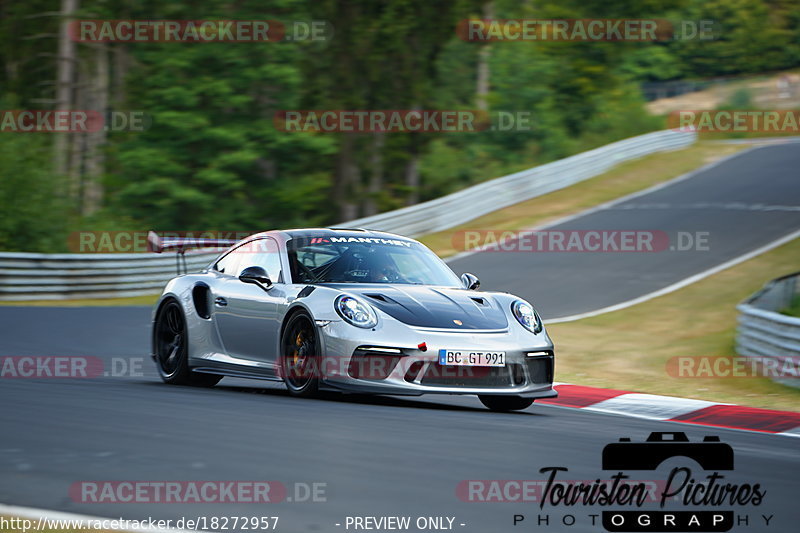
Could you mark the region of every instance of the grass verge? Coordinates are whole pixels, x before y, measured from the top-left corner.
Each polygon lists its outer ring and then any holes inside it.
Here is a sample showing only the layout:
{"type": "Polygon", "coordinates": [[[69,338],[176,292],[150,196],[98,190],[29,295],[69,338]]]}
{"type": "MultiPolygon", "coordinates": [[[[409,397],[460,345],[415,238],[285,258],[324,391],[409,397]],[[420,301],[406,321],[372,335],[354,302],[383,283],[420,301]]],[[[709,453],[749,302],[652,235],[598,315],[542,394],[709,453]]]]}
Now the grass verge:
{"type": "Polygon", "coordinates": [[[151,306],[155,304],[161,293],[149,295],[119,298],[95,299],[57,300],[12,301],[0,301],[0,305],[5,306],[29,306],[52,307],[73,307],[96,306],[151,306]]]}
{"type": "Polygon", "coordinates": [[[800,295],[796,295],[792,300],[789,306],[781,310],[780,312],[788,316],[800,318],[800,295]]]}

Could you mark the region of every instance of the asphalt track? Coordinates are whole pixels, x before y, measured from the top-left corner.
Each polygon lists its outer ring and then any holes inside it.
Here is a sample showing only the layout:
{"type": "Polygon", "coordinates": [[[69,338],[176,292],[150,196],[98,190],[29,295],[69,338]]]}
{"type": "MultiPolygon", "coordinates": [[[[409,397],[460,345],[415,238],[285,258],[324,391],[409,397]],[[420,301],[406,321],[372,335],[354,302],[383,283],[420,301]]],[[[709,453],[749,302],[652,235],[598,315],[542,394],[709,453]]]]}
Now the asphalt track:
{"type": "Polygon", "coordinates": [[[531,301],[546,320],[595,311],[654,292],[752,251],[800,229],[800,144],[783,144],[766,146],[745,151],[690,177],[649,192],[547,227],[554,231],[601,231],[630,230],[664,232],[670,237],[669,248],[654,252],[584,252],[532,251],[493,251],[477,252],[448,262],[455,271],[477,273],[485,289],[513,292],[531,301]],[[705,250],[688,247],[688,237],[679,242],[678,232],[693,235],[706,233],[705,250]],[[686,243],[688,250],[680,250],[686,243]]]}
{"type": "MultiPolygon", "coordinates": [[[[320,400],[292,399],[278,386],[227,378],[211,390],[165,386],[156,376],[148,354],[149,308],[34,308],[0,307],[0,355],[89,355],[103,358],[109,369],[116,362],[141,363],[142,374],[79,380],[37,379],[3,379],[0,383],[0,502],[93,515],[135,519],[209,516],[280,516],[278,531],[345,531],[346,516],[453,516],[457,532],[513,531],[564,532],[604,531],[588,516],[601,510],[580,506],[539,508],[535,502],[461,502],[455,490],[462,480],[544,480],[539,468],[553,466],[569,468],[559,479],[588,480],[610,476],[600,468],[602,447],[622,437],[643,441],[651,431],[685,431],[693,441],[715,434],[735,449],[735,471],[724,473],[727,482],[758,484],[767,492],[761,505],[722,505],[749,520],[731,531],[793,533],[800,518],[797,502],[798,442],[795,438],[645,420],[538,405],[518,414],[490,414],[473,397],[372,398],[337,396],[320,400]],[[94,480],[275,480],[291,488],[297,483],[325,483],[325,501],[264,504],[96,504],[75,502],[68,493],[72,483],[94,480]],[[576,523],[568,527],[561,522],[562,515],[574,515],[576,523]],[[550,525],[537,524],[538,515],[549,515],[550,525]],[[513,515],[525,515],[525,521],[514,527],[513,515]],[[761,515],[773,515],[767,528],[761,515]]],[[[478,272],[486,289],[509,288],[536,301],[550,316],[585,311],[650,290],[757,247],[800,227],[800,213],[782,210],[678,208],[618,209],[622,205],[567,222],[570,228],[682,229],[712,232],[711,251],[696,255],[642,254],[516,254],[514,263],[504,254],[478,254],[456,261],[454,268],[478,272]],[[539,291],[528,292],[534,272],[539,291]],[[584,267],[566,268],[573,260],[584,267]],[[640,277],[630,284],[631,272],[640,277]]],[[[797,206],[800,147],[777,146],[749,152],[693,178],[636,199],[632,204],[715,202],[797,206]]],[[[662,480],[674,462],[654,472],[634,472],[632,478],[662,480]]],[[[702,479],[706,474],[694,464],[695,478],[702,479]]]]}

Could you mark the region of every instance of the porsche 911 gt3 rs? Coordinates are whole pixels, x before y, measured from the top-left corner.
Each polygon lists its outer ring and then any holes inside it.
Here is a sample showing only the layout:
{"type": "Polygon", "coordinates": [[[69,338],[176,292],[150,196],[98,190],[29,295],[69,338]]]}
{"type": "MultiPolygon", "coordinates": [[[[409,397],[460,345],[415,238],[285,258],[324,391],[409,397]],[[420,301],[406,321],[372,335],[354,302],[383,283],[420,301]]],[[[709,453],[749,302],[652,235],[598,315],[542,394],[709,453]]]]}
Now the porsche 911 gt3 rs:
{"type": "MultiPolygon", "coordinates": [[[[475,394],[490,409],[503,411],[525,409],[537,398],[557,396],[553,387],[554,347],[533,305],[508,293],[478,292],[479,280],[472,274],[457,275],[439,258],[419,241],[393,234],[359,229],[324,228],[270,231],[253,235],[233,244],[201,272],[182,274],[169,281],[154,309],[152,334],[153,356],[162,379],[167,383],[212,386],[225,376],[283,381],[293,396],[313,396],[321,390],[398,395],[445,394],[475,394]]],[[[199,239],[162,239],[151,232],[150,241],[154,251],[183,251],[211,244],[199,239]]]]}

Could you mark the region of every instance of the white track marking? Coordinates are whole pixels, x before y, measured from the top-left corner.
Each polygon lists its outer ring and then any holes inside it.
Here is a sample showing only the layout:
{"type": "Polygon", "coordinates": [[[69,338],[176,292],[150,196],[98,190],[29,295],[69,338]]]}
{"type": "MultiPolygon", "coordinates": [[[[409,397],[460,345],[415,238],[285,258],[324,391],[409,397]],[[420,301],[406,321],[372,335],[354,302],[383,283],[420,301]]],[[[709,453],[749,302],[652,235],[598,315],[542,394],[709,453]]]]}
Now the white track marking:
{"type": "Polygon", "coordinates": [[[800,437],[800,426],[798,426],[791,430],[779,433],[778,434],[785,436],[796,437],[800,437]]]}
{"type": "Polygon", "coordinates": [[[598,402],[584,408],[588,410],[609,413],[623,414],[627,416],[657,420],[668,420],[677,416],[688,414],[714,405],[719,405],[717,402],[647,394],[629,393],[598,402]]]}
{"type": "MultiPolygon", "coordinates": [[[[583,410],[630,417],[661,421],[669,421],[675,417],[688,414],[715,405],[724,405],[735,406],[735,404],[724,403],[677,397],[627,392],[621,395],[594,403],[583,407],[577,407],[555,404],[544,404],[548,407],[583,410]]],[[[778,435],[790,437],[800,437],[800,425],[792,429],[780,433],[761,432],[755,429],[726,427],[726,429],[735,431],[756,432],[763,434],[778,435]]],[[[694,425],[709,427],[717,427],[710,423],[698,422],[694,425]]],[[[554,387],[560,385],[575,385],[568,383],[554,383],[554,387]]],[[[673,421],[677,423],[687,423],[682,421],[673,421]]]]}
{"type": "Polygon", "coordinates": [[[628,204],[614,208],[616,210],[643,210],[666,209],[678,209],[687,210],[691,209],[712,210],[714,209],[721,210],[754,211],[765,212],[772,212],[776,211],[785,212],[796,212],[800,211],[800,206],[792,205],[747,204],[739,202],[720,203],[710,202],[698,202],[694,203],[675,204],[663,203],[654,203],[628,204]]]}

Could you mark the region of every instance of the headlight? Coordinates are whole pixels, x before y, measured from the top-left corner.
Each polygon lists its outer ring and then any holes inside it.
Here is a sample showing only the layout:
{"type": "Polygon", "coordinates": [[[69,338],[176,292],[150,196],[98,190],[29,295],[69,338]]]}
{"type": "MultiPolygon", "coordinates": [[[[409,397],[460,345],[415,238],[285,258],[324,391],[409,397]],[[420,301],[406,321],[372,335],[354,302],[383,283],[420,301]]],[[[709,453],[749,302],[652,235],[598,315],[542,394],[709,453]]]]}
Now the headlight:
{"type": "Polygon", "coordinates": [[[362,328],[373,328],[377,323],[377,316],[373,308],[367,304],[351,296],[345,295],[340,295],[335,299],[334,306],[337,312],[343,319],[352,325],[362,328]]]}
{"type": "Polygon", "coordinates": [[[531,332],[537,334],[541,332],[543,328],[542,322],[538,314],[529,303],[521,300],[517,300],[512,303],[511,307],[512,311],[518,322],[531,332]]]}

